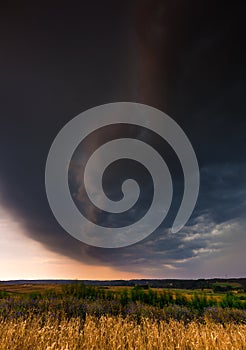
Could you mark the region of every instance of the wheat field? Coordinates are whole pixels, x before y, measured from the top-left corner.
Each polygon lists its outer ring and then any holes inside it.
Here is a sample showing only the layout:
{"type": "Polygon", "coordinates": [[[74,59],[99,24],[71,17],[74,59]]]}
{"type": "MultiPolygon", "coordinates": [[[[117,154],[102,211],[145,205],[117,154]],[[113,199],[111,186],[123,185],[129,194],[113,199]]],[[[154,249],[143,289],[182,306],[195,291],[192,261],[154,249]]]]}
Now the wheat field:
{"type": "Polygon", "coordinates": [[[162,350],[189,349],[226,350],[233,349],[237,350],[246,349],[246,324],[235,324],[231,323],[224,325],[208,321],[203,324],[195,321],[191,322],[186,325],[182,322],[171,320],[170,322],[160,321],[152,321],[146,318],[142,318],[140,323],[120,316],[112,317],[108,316],[104,316],[99,319],[88,315],[84,321],[79,318],[65,319],[56,319],[35,317],[31,315],[28,319],[8,320],[0,319],[0,343],[1,350],[65,350],[73,350],[77,349],[92,350],[99,350],[148,349],[162,350]]]}

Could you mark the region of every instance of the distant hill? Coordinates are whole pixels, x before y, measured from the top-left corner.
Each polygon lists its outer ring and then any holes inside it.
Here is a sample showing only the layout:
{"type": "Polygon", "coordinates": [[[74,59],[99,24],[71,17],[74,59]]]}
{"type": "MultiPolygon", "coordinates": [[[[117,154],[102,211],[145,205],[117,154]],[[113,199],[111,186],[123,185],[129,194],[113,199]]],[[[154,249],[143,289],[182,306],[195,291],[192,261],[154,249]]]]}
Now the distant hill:
{"type": "MultiPolygon", "coordinates": [[[[216,288],[221,289],[225,288],[230,289],[244,289],[246,292],[246,278],[231,278],[227,279],[219,278],[215,278],[211,279],[183,279],[143,279],[121,280],[103,280],[105,281],[97,280],[76,280],[79,284],[80,282],[88,285],[101,286],[137,286],[135,285],[144,286],[148,286],[152,288],[164,288],[187,289],[197,289],[216,288]]],[[[12,284],[70,284],[76,282],[73,280],[11,280],[7,281],[0,281],[0,283],[5,285],[12,284]]]]}

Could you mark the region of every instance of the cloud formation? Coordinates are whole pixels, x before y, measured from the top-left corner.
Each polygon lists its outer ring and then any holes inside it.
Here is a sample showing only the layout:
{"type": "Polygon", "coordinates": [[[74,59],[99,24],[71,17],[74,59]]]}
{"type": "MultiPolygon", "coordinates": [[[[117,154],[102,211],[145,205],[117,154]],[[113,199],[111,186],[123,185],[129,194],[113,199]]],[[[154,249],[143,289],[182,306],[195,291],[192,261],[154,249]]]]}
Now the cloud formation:
{"type": "MultiPolygon", "coordinates": [[[[1,126],[0,131],[0,204],[21,222],[27,236],[41,243],[50,250],[65,256],[96,266],[100,264],[124,271],[140,272],[150,277],[182,277],[222,275],[226,274],[243,275],[243,252],[245,248],[246,176],[245,147],[245,62],[242,9],[240,4],[226,4],[222,7],[212,1],[150,1],[123,2],[118,9],[112,0],[96,6],[85,2],[76,8],[67,7],[61,2],[57,17],[51,8],[40,5],[37,12],[32,4],[24,8],[17,4],[14,10],[6,5],[1,13],[0,28],[5,35],[2,45],[0,101],[1,126]],[[170,228],[180,203],[183,187],[182,169],[170,147],[145,130],[114,130],[114,137],[126,132],[153,145],[166,160],[174,180],[174,196],[170,212],[165,221],[150,237],[135,245],[117,250],[93,248],[75,240],[62,229],[52,215],[45,195],[44,176],[45,164],[50,145],[60,129],[72,118],[90,107],[113,101],[135,101],[148,104],[163,110],[179,123],[189,138],[196,152],[201,172],[200,194],[195,211],[184,229],[175,235],[170,233],[170,228]]],[[[120,219],[121,224],[143,214],[148,206],[151,183],[138,167],[117,164],[105,176],[105,188],[109,195],[115,195],[115,189],[119,187],[113,176],[127,176],[132,169],[137,180],[142,182],[143,194],[136,208],[120,219]]],[[[105,224],[118,225],[119,219],[112,215],[105,217],[87,204],[84,208],[95,221],[99,220],[105,224]]],[[[84,151],[85,155],[100,144],[101,136],[93,135],[93,142],[86,145],[84,151]]],[[[74,194],[83,208],[84,195],[82,188],[74,194]]],[[[113,137],[109,129],[103,139],[113,137]]]]}

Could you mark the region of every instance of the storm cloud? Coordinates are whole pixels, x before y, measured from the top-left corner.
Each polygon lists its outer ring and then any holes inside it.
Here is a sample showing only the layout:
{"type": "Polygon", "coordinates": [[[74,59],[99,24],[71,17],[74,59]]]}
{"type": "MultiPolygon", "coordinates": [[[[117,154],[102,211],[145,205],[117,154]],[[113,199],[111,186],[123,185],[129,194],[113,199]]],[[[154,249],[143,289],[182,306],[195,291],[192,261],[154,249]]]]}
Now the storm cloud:
{"type": "MultiPolygon", "coordinates": [[[[241,4],[223,3],[218,1],[147,0],[118,2],[109,1],[85,2],[69,6],[64,1],[53,7],[43,4],[5,4],[0,16],[1,39],[0,94],[0,113],[1,117],[0,138],[0,204],[18,218],[25,229],[26,235],[42,243],[46,248],[72,258],[92,264],[108,265],[123,271],[141,272],[151,277],[159,277],[212,275],[212,260],[218,269],[213,273],[243,275],[243,250],[245,246],[246,180],[245,61],[243,26],[244,17],[241,4]],[[174,195],[170,212],[161,226],[148,238],[130,247],[115,249],[105,249],[92,247],[77,241],[61,228],[53,216],[46,197],[44,177],[46,159],[53,140],[61,128],[75,116],[91,107],[106,103],[119,101],[130,101],[148,104],[162,110],[173,118],[183,129],[191,141],[199,162],[201,179],[200,192],[195,210],[184,228],[176,234],[171,234],[170,230],[182,197],[183,185],[182,169],[169,145],[144,129],[124,128],[105,130],[105,134],[95,134],[81,149],[80,155],[87,155],[107,139],[119,137],[126,134],[153,145],[166,160],[174,180],[174,195]],[[232,257],[239,263],[232,266],[232,257]]],[[[105,190],[112,196],[119,196],[117,179],[129,176],[129,169],[134,172],[136,180],[142,184],[142,195],[136,208],[120,218],[113,215],[104,216],[86,203],[80,184],[71,182],[70,187],[80,211],[85,210],[93,221],[114,227],[120,224],[127,225],[129,221],[141,217],[148,208],[152,187],[148,174],[136,165],[119,164],[105,174],[105,190]]],[[[70,167],[77,165],[71,162],[70,167]]]]}

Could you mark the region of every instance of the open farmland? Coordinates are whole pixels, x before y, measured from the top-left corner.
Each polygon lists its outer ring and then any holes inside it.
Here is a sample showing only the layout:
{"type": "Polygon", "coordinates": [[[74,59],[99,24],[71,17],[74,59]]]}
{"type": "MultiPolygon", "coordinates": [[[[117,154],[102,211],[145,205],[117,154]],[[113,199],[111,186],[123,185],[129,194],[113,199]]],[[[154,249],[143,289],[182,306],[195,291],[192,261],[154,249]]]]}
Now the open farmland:
{"type": "Polygon", "coordinates": [[[229,292],[215,292],[211,289],[199,290],[151,288],[140,286],[131,287],[109,286],[90,286],[75,282],[71,284],[38,284],[26,283],[22,285],[16,284],[0,285],[0,331],[1,350],[50,349],[185,349],[246,349],[246,294],[240,290],[233,290],[229,292]]]}

